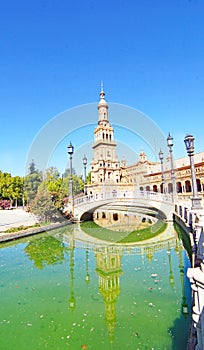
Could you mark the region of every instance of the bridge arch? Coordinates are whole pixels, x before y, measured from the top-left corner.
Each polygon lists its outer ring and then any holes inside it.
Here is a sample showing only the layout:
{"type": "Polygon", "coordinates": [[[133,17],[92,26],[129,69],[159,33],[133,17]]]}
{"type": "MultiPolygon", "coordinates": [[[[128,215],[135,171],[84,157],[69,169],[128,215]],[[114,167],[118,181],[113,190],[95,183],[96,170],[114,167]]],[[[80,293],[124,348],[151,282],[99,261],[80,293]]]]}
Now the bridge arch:
{"type": "Polygon", "coordinates": [[[141,191],[125,191],[125,197],[123,191],[115,193],[111,192],[107,192],[101,193],[96,196],[95,195],[87,196],[75,199],[74,204],[74,212],[75,216],[78,221],[87,221],[93,219],[93,214],[95,210],[103,206],[108,204],[112,204],[123,207],[132,207],[149,208],[153,208],[157,211],[158,215],[164,219],[172,221],[172,211],[173,213],[172,197],[167,194],[163,194],[159,192],[141,191]]]}

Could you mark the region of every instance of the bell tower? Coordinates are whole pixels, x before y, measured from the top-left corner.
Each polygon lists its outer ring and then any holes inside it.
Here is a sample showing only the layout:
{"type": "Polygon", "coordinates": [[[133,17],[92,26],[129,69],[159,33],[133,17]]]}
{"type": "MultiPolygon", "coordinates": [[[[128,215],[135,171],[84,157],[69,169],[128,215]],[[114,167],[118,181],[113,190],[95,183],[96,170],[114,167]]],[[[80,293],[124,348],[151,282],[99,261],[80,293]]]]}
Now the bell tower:
{"type": "Polygon", "coordinates": [[[116,154],[116,148],[117,144],[114,140],[114,128],[110,125],[108,117],[108,109],[109,107],[105,99],[105,94],[103,84],[101,84],[100,99],[97,107],[98,111],[98,124],[94,132],[94,143],[92,147],[94,152],[93,158],[91,164],[91,184],[98,184],[107,183],[112,184],[120,182],[120,163],[116,154]]]}

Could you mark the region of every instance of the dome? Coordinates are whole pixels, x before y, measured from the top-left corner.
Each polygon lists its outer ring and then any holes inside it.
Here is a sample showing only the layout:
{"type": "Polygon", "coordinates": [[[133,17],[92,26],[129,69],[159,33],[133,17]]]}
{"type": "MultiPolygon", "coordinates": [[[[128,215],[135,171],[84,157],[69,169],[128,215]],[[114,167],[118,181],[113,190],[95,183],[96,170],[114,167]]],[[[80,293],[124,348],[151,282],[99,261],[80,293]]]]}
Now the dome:
{"type": "Polygon", "coordinates": [[[105,95],[104,91],[101,91],[100,94],[100,100],[98,104],[98,109],[100,106],[104,106],[108,108],[108,105],[105,99],[105,95]]]}

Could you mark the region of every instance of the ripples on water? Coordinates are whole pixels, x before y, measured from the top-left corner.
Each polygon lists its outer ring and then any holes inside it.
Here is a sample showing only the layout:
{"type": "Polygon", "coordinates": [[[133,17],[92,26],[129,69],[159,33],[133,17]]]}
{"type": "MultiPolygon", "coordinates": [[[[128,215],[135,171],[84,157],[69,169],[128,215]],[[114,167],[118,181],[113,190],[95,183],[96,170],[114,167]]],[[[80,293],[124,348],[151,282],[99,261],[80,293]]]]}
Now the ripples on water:
{"type": "Polygon", "coordinates": [[[0,285],[1,295],[0,327],[1,331],[0,344],[2,350],[24,349],[34,350],[95,349],[166,350],[185,350],[186,346],[190,315],[184,315],[182,311],[187,303],[190,310],[190,287],[185,274],[187,268],[190,264],[182,243],[177,237],[175,231],[172,238],[161,244],[137,247],[113,245],[95,245],[77,240],[71,227],[7,244],[2,244],[0,249],[1,279],[0,285]]]}

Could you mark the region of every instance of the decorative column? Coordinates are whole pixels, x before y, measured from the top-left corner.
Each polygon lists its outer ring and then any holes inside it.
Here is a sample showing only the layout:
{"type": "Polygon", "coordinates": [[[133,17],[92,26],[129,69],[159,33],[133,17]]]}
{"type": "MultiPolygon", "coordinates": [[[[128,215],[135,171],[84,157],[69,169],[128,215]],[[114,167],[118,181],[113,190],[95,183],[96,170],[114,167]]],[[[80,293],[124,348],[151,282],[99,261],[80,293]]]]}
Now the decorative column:
{"type": "Polygon", "coordinates": [[[84,194],[87,195],[86,180],[86,170],[87,162],[87,158],[84,154],[83,160],[84,170],[84,194]]]}
{"type": "Polygon", "coordinates": [[[68,147],[68,153],[70,157],[70,173],[69,190],[69,200],[71,207],[71,212],[73,216],[74,214],[74,209],[73,194],[73,190],[72,173],[72,156],[74,152],[74,148],[70,140],[70,145],[68,147]]]}
{"type": "Polygon", "coordinates": [[[198,196],[197,185],[195,172],[194,161],[194,138],[192,135],[188,134],[185,138],[184,140],[188,156],[189,156],[190,162],[191,171],[192,189],[192,193],[193,195],[191,199],[192,205],[191,209],[193,210],[196,209],[202,209],[201,204],[201,197],[198,196]]]}
{"type": "Polygon", "coordinates": [[[173,138],[170,134],[170,132],[167,138],[167,145],[169,148],[170,159],[171,165],[171,173],[172,189],[172,198],[174,202],[174,198],[177,192],[176,189],[176,183],[174,170],[173,161],[173,138]]]}
{"type": "Polygon", "coordinates": [[[164,193],[166,192],[165,189],[164,173],[163,165],[163,161],[164,155],[161,149],[159,153],[159,157],[161,164],[162,179],[162,192],[164,193]]]}

